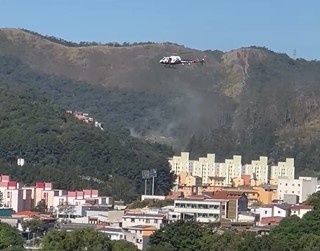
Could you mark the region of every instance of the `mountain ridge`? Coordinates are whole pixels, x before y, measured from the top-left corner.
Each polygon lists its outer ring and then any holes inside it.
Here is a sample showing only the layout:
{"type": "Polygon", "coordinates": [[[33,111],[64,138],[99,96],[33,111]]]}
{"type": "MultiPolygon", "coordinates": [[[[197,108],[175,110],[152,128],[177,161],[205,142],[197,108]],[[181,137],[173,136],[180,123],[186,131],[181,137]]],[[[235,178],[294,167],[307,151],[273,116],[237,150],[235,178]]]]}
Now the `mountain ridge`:
{"type": "Polygon", "coordinates": [[[116,131],[103,131],[84,122],[79,121],[74,115],[68,113],[59,106],[52,103],[44,98],[39,98],[34,92],[24,88],[15,87],[4,84],[0,80],[0,173],[9,175],[13,178],[28,184],[40,181],[48,181],[53,183],[56,188],[63,189],[74,189],[94,188],[99,189],[100,193],[114,196],[118,199],[122,199],[126,201],[137,198],[144,191],[141,170],[156,168],[158,172],[158,177],[155,189],[158,194],[167,194],[171,187],[173,178],[166,160],[166,156],[171,153],[170,149],[158,144],[152,144],[130,137],[128,132],[120,129],[116,131]],[[17,158],[24,158],[26,163],[22,168],[16,164],[17,158]],[[98,178],[104,183],[94,182],[98,178]],[[81,177],[91,177],[88,181],[81,177]],[[124,187],[128,191],[123,191],[124,187]]]}
{"type": "Polygon", "coordinates": [[[65,47],[52,41],[43,43],[43,38],[18,30],[14,31],[15,35],[8,38],[7,32],[0,31],[0,77],[13,84],[34,87],[39,95],[44,95],[65,107],[75,110],[80,109],[93,115],[110,127],[127,127],[133,136],[159,139],[162,137],[170,139],[168,144],[173,145],[176,151],[188,150],[199,156],[213,151],[222,158],[235,154],[242,154],[245,161],[250,161],[260,155],[267,155],[275,160],[286,157],[295,157],[300,170],[307,168],[316,170],[320,161],[316,146],[320,141],[317,121],[320,115],[319,107],[320,63],[316,61],[309,61],[302,59],[292,59],[288,55],[271,51],[266,48],[257,47],[241,48],[224,53],[219,51],[199,51],[172,44],[149,44],[117,47],[113,46],[103,46],[65,47]],[[164,68],[158,61],[164,56],[176,52],[184,52],[192,50],[192,57],[207,57],[207,62],[202,66],[195,65],[178,67],[174,70],[164,68]],[[23,36],[30,36],[29,40],[23,36]]]}

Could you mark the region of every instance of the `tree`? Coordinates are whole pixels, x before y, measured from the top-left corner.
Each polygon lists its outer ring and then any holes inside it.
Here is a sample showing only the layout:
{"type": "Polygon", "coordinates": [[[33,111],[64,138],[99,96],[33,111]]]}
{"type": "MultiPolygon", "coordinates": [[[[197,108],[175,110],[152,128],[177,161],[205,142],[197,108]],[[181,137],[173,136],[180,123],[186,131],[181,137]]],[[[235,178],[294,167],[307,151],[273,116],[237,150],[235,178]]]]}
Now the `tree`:
{"type": "Polygon", "coordinates": [[[23,240],[17,229],[12,227],[9,225],[5,223],[0,222],[0,250],[7,249],[5,250],[10,250],[14,251],[15,250],[17,251],[24,250],[23,245],[23,240]]]}
{"type": "Polygon", "coordinates": [[[135,188],[130,185],[130,180],[125,177],[117,176],[113,176],[111,179],[111,185],[110,183],[111,189],[111,193],[113,196],[115,200],[132,201],[135,197],[136,199],[137,194],[134,189],[135,188]]]}
{"type": "Polygon", "coordinates": [[[75,207],[74,205],[70,205],[67,201],[66,203],[59,205],[57,211],[58,209],[58,213],[64,215],[64,222],[66,223],[68,220],[68,216],[73,213],[75,212],[75,207]]]}
{"type": "Polygon", "coordinates": [[[34,238],[35,238],[42,235],[45,230],[44,226],[44,222],[42,220],[35,218],[34,219],[28,220],[24,220],[21,225],[22,225],[23,230],[26,231],[31,232],[29,233],[35,234],[34,238]]]}
{"type": "Polygon", "coordinates": [[[320,209],[320,191],[317,192],[312,194],[311,194],[304,203],[305,204],[314,206],[314,208],[315,210],[320,209]]]}
{"type": "Polygon", "coordinates": [[[123,240],[116,240],[118,241],[113,241],[112,244],[112,251],[139,251],[139,250],[133,243],[123,240]]]}
{"type": "Polygon", "coordinates": [[[3,207],[3,194],[0,190],[0,207],[3,207]]]}
{"type": "Polygon", "coordinates": [[[200,245],[198,241],[201,237],[202,238],[207,235],[212,235],[212,229],[208,225],[192,221],[179,221],[172,223],[165,226],[156,231],[150,238],[150,242],[151,246],[156,245],[169,245],[172,251],[177,251],[181,250],[185,251],[200,250],[200,245]]]}
{"type": "Polygon", "coordinates": [[[63,231],[53,230],[47,233],[42,240],[43,250],[62,251],[60,250],[69,251],[87,250],[94,251],[112,251],[112,247],[110,239],[104,234],[93,229],[88,228],[86,229],[81,229],[70,232],[63,231]]]}
{"type": "Polygon", "coordinates": [[[148,251],[164,251],[164,250],[168,251],[172,251],[176,250],[171,244],[167,243],[163,244],[159,244],[150,246],[147,250],[148,251]]]}
{"type": "Polygon", "coordinates": [[[43,213],[47,211],[48,207],[47,209],[47,205],[44,199],[40,200],[37,204],[32,210],[32,211],[41,212],[43,213]]]}

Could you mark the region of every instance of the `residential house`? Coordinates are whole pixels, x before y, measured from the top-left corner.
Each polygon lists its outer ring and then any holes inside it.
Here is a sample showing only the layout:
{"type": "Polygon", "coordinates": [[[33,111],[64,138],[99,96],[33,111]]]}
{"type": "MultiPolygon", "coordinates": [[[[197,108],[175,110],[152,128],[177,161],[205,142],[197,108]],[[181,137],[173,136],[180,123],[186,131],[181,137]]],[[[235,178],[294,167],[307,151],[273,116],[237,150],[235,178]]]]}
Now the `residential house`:
{"type": "Polygon", "coordinates": [[[308,212],[309,212],[314,210],[314,207],[310,205],[306,205],[300,204],[302,205],[293,205],[291,208],[291,215],[296,215],[301,218],[308,212]]]}
{"type": "Polygon", "coordinates": [[[122,218],[122,227],[124,228],[133,227],[131,226],[141,225],[152,226],[158,229],[163,225],[167,223],[167,215],[169,215],[165,212],[162,212],[158,210],[148,210],[144,211],[140,209],[141,210],[127,210],[124,214],[122,218]]]}

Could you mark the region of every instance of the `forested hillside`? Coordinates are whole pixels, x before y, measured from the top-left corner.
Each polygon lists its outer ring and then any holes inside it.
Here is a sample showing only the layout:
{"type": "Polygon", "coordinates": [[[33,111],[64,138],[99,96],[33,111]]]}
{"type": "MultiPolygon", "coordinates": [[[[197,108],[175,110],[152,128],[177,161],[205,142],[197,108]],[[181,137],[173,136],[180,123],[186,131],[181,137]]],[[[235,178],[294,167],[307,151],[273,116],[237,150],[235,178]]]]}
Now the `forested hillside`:
{"type": "Polygon", "coordinates": [[[218,162],[235,154],[241,154],[245,163],[262,155],[269,156],[270,162],[282,160],[286,157],[294,157],[297,171],[310,170],[318,174],[320,162],[318,146],[320,142],[320,62],[301,59],[292,59],[287,55],[273,52],[265,48],[251,47],[238,49],[225,53],[217,51],[200,51],[173,44],[146,43],[131,45],[126,43],[122,45],[90,43],[76,44],[59,39],[14,29],[2,29],[0,33],[0,79],[11,85],[34,89],[36,95],[47,99],[67,109],[76,109],[88,112],[101,121],[110,130],[117,130],[121,127],[130,129],[131,135],[140,138],[148,137],[173,146],[175,151],[189,150],[196,158],[209,152],[217,154],[218,162]],[[207,55],[207,62],[202,66],[185,66],[175,69],[167,69],[158,63],[163,56],[183,52],[193,52],[187,56],[198,58],[207,55]]]}
{"type": "Polygon", "coordinates": [[[166,158],[173,153],[167,147],[157,144],[151,144],[131,137],[128,130],[120,129],[112,132],[100,130],[78,120],[70,114],[66,114],[65,110],[44,98],[39,98],[33,91],[20,87],[13,87],[1,81],[0,92],[0,173],[10,174],[14,178],[30,184],[39,181],[52,181],[57,188],[68,189],[77,189],[90,187],[99,188],[102,193],[112,195],[117,199],[129,200],[134,198],[144,190],[140,172],[144,169],[156,168],[159,172],[156,181],[156,192],[160,194],[166,194],[171,187],[172,179],[166,158]],[[16,166],[16,160],[19,156],[26,160],[26,166],[16,166]],[[87,177],[98,178],[98,182],[91,179],[82,179],[83,176],[87,177]]]}

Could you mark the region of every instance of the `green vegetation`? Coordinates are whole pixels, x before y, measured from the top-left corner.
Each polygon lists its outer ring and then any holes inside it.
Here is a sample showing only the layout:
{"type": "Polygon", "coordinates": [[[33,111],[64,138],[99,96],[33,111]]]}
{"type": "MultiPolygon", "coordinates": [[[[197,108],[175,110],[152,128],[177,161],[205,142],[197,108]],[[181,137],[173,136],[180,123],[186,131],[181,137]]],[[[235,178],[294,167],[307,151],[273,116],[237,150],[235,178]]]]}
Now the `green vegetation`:
{"type": "MultiPolygon", "coordinates": [[[[59,38],[52,36],[45,36],[36,32],[25,29],[21,29],[24,31],[29,33],[46,39],[52,42],[58,43],[66,46],[73,47],[93,46],[98,46],[96,45],[103,46],[121,47],[125,47],[137,45],[141,45],[156,44],[153,42],[149,42],[151,41],[145,42],[135,42],[133,43],[125,42],[122,44],[121,44],[117,42],[102,43],[94,42],[81,42],[77,43],[69,41],[59,38]]],[[[172,43],[166,42],[170,44],[172,43]]]]}
{"type": "Polygon", "coordinates": [[[19,233],[17,229],[5,223],[0,222],[0,250],[17,251],[24,250],[23,245],[23,240],[19,233]]]}
{"type": "Polygon", "coordinates": [[[73,232],[59,231],[55,230],[50,232],[43,238],[42,243],[42,249],[45,250],[59,251],[62,250],[68,251],[81,250],[88,250],[99,251],[106,250],[111,251],[111,244],[108,238],[104,234],[91,229],[80,229],[82,230],[71,231],[73,232]]]}
{"type": "Polygon", "coordinates": [[[110,89],[92,85],[57,76],[43,74],[32,71],[18,59],[7,55],[2,57],[0,52],[0,85],[6,83],[17,88],[22,88],[31,89],[35,95],[42,98],[44,97],[53,103],[57,104],[66,109],[75,110],[89,113],[96,119],[104,123],[105,129],[118,131],[120,127],[134,129],[137,136],[143,135],[147,132],[152,130],[157,131],[161,128],[163,123],[169,123],[166,116],[172,108],[169,104],[169,99],[165,96],[139,91],[130,92],[119,89],[110,89]]]}
{"type": "MultiPolygon", "coordinates": [[[[103,46],[120,47],[124,47],[140,45],[146,45],[155,44],[155,42],[148,41],[146,42],[134,42],[132,43],[128,42],[124,42],[121,44],[117,42],[99,43],[101,42],[88,42],[84,41],[77,43],[65,40],[57,37],[44,35],[40,34],[36,32],[25,29],[21,29],[24,31],[42,38],[49,40],[49,41],[64,45],[70,47],[74,47],[93,46],[103,46]]],[[[163,44],[174,45],[179,45],[176,43],[170,42],[166,42],[163,44]]]]}
{"type": "Polygon", "coordinates": [[[217,232],[212,226],[206,224],[194,222],[186,222],[180,221],[166,226],[155,232],[151,237],[151,246],[147,251],[159,251],[163,250],[172,251],[190,251],[194,250],[205,251],[272,251],[284,250],[293,251],[315,251],[320,249],[320,227],[319,223],[320,211],[316,210],[312,212],[308,212],[301,220],[298,216],[293,216],[283,219],[278,226],[273,229],[269,235],[265,236],[258,236],[254,233],[248,232],[230,232],[226,231],[222,233],[217,232]]]}
{"type": "Polygon", "coordinates": [[[139,251],[139,250],[133,243],[123,240],[119,240],[117,241],[113,241],[112,246],[112,251],[139,251]]]}
{"type": "Polygon", "coordinates": [[[138,251],[135,245],[126,241],[122,240],[118,241],[112,241],[103,233],[93,229],[80,229],[69,232],[65,231],[54,230],[49,232],[44,237],[42,241],[42,250],[59,251],[80,251],[84,250],[97,251],[138,251]]]}
{"type": "MultiPolygon", "coordinates": [[[[280,161],[287,157],[294,157],[297,172],[308,170],[313,174],[319,172],[320,156],[318,146],[320,142],[319,128],[320,104],[319,82],[320,76],[320,62],[300,59],[295,60],[284,54],[275,53],[267,49],[255,46],[225,53],[217,51],[195,52],[198,56],[206,54],[209,61],[202,67],[181,67],[177,71],[165,69],[159,65],[159,57],[174,52],[186,52],[185,48],[170,44],[165,46],[154,44],[127,49],[117,48],[74,48],[81,46],[97,45],[97,43],[88,43],[76,44],[59,39],[45,36],[27,31],[36,35],[32,41],[16,31],[13,40],[8,39],[6,32],[2,31],[0,35],[0,83],[34,89],[37,97],[45,97],[52,102],[68,109],[88,112],[104,124],[108,129],[119,132],[119,128],[127,128],[131,130],[131,134],[140,137],[155,135],[161,140],[160,136],[166,136],[164,142],[172,144],[177,152],[188,150],[196,157],[203,156],[209,152],[216,153],[217,161],[223,161],[235,154],[242,154],[244,163],[263,155],[270,157],[270,163],[280,161]],[[248,77],[243,76],[243,59],[239,56],[246,50],[248,57],[248,77]],[[39,37],[72,47],[68,48],[49,44],[39,37]]],[[[110,46],[128,46],[129,44],[115,45],[110,46]]]]}
{"type": "Polygon", "coordinates": [[[40,99],[29,89],[9,87],[2,84],[0,88],[0,172],[11,175],[15,179],[29,184],[38,181],[52,181],[57,188],[65,189],[98,188],[102,194],[114,195],[116,199],[122,199],[126,201],[134,199],[143,192],[143,183],[140,172],[144,169],[156,168],[158,172],[155,190],[157,194],[166,194],[172,186],[173,176],[170,172],[166,158],[172,154],[169,148],[156,144],[150,144],[131,137],[128,131],[121,129],[111,132],[99,130],[79,121],[59,107],[49,102],[44,98],[40,99]],[[22,167],[15,165],[18,157],[23,157],[26,161],[26,165],[22,167]],[[98,182],[92,178],[99,178],[98,182]]]}

